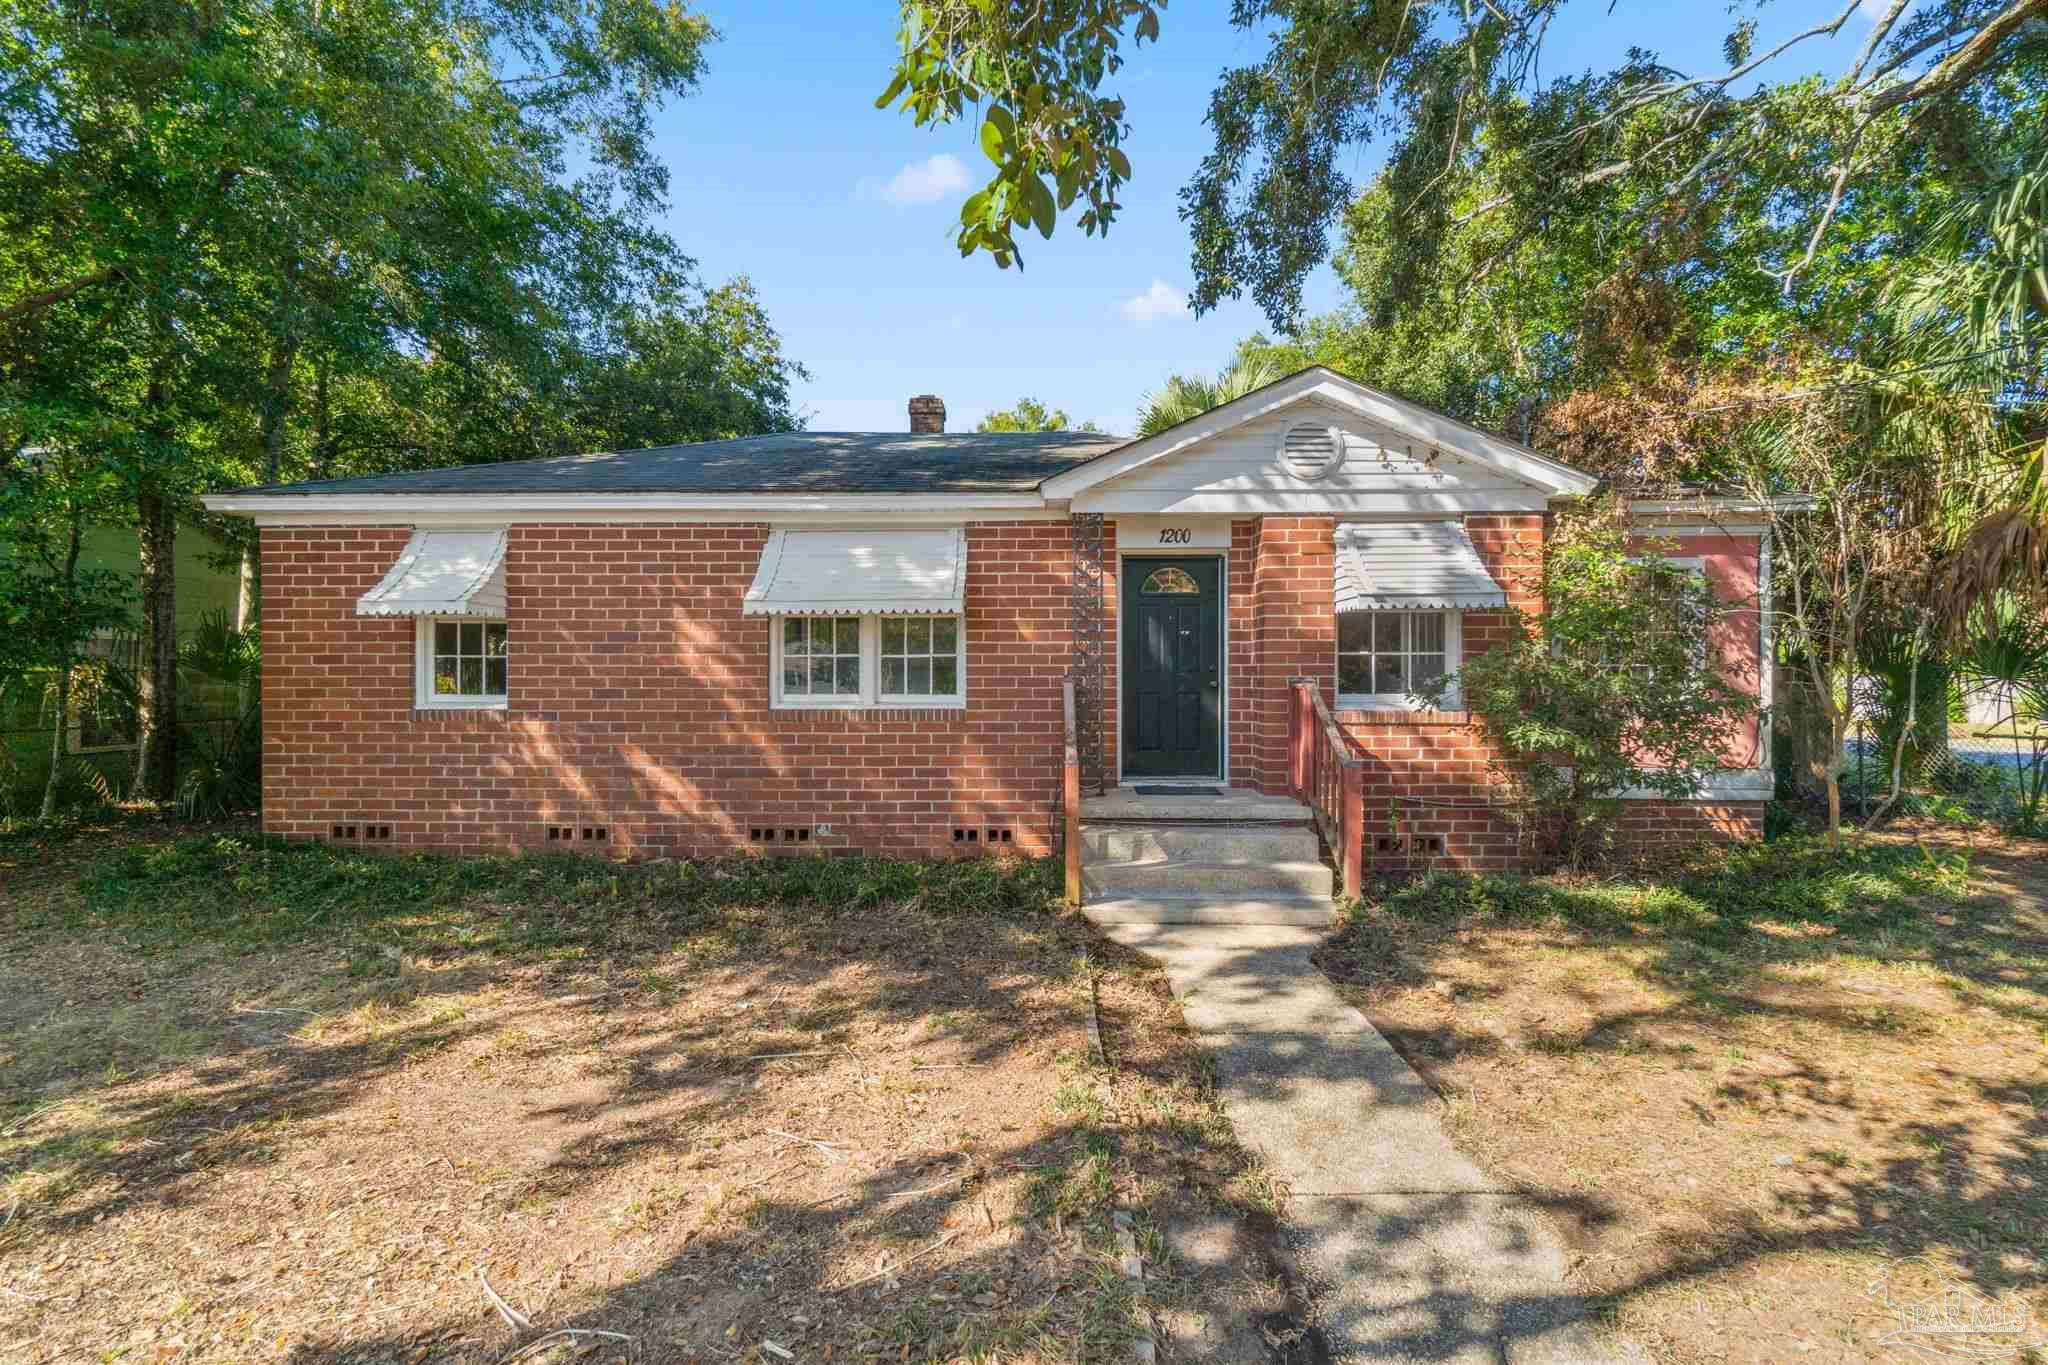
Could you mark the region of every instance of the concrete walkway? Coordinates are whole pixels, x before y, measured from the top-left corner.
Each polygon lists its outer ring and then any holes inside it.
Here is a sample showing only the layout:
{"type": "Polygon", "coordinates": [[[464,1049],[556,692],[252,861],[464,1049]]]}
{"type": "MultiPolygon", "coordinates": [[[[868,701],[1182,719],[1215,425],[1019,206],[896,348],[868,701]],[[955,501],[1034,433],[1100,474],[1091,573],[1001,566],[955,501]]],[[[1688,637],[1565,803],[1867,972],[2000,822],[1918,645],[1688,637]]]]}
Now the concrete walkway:
{"type": "Polygon", "coordinates": [[[1286,1223],[1322,1329],[1338,1359],[1592,1365],[1643,1358],[1585,1323],[1586,1301],[1565,1283],[1563,1250],[1533,1202],[1488,1175],[1455,1150],[1438,1122],[1436,1096],[1363,1016],[1343,1002],[1309,958],[1322,934],[1288,926],[1106,924],[1101,932],[1162,962],[1190,1027],[1217,1058],[1225,1106],[1242,1141],[1262,1155],[1286,1195],[1286,1223]]]}

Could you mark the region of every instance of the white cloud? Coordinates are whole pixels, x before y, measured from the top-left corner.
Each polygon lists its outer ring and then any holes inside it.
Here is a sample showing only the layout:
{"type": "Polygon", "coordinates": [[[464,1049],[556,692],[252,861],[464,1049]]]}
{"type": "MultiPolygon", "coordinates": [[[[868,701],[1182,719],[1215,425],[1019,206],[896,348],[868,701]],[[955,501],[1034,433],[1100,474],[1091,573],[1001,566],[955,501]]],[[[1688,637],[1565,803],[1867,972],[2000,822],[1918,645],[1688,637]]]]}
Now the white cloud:
{"type": "Polygon", "coordinates": [[[859,192],[865,196],[874,196],[900,206],[930,204],[967,189],[970,183],[969,169],[959,158],[948,153],[939,153],[923,161],[912,162],[904,166],[885,184],[868,177],[859,183],[859,192]]]}
{"type": "Polygon", "coordinates": [[[1118,308],[1125,320],[1145,327],[1161,320],[1182,320],[1190,315],[1185,293],[1169,286],[1164,280],[1155,278],[1147,290],[1124,301],[1118,308]]]}

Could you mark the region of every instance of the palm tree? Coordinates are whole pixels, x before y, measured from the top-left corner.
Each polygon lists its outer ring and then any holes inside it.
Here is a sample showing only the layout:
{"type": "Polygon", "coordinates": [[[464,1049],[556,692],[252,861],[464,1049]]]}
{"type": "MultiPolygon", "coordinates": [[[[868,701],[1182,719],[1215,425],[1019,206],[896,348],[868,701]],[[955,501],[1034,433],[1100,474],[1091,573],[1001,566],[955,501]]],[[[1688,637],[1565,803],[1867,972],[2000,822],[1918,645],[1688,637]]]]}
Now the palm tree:
{"type": "Polygon", "coordinates": [[[1240,355],[1212,381],[1198,375],[1171,374],[1158,390],[1142,395],[1136,434],[1140,437],[1152,435],[1223,405],[1284,377],[1287,372],[1276,360],[1265,356],[1240,355]]]}
{"type": "Polygon", "coordinates": [[[2048,443],[2039,421],[2048,372],[2044,367],[2044,346],[2048,346],[2048,143],[2037,139],[2005,173],[1935,223],[1932,259],[1894,285],[1890,299],[1899,306],[1907,363],[1935,375],[1934,385],[1977,402],[1998,419],[1990,427],[2002,438],[1949,450],[1950,487],[1963,491],[1946,510],[1950,540],[1940,606],[1956,622],[1975,611],[1991,616],[2000,589],[2048,579],[2048,443]]]}

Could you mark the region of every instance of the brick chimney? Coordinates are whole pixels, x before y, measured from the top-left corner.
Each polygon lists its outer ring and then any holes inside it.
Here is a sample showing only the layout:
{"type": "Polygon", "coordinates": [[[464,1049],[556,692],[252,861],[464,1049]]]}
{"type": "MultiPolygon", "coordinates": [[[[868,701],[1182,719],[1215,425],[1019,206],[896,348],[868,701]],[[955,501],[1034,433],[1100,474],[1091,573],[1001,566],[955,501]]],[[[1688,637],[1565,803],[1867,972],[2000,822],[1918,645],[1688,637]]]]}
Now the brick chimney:
{"type": "Polygon", "coordinates": [[[935,434],[945,432],[946,408],[942,399],[936,395],[926,394],[912,397],[908,403],[909,429],[912,434],[935,434]]]}

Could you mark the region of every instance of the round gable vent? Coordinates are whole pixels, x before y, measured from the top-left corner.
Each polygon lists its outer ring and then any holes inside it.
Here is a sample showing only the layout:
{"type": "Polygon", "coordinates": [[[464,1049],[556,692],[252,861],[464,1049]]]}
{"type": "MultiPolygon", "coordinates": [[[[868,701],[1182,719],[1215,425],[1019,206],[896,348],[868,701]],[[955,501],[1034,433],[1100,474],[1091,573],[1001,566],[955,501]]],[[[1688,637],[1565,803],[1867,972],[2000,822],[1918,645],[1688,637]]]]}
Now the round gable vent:
{"type": "Polygon", "coordinates": [[[1317,480],[1329,474],[1340,462],[1342,450],[1338,430],[1329,426],[1303,423],[1286,430],[1281,442],[1280,459],[1283,469],[1293,477],[1304,480],[1317,480]]]}

